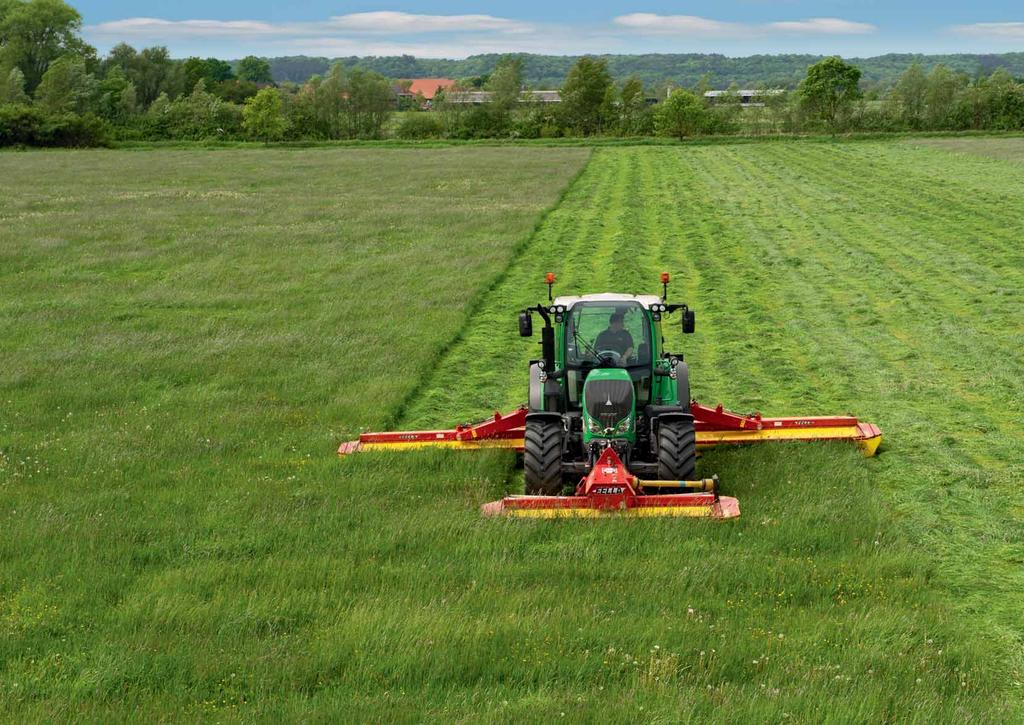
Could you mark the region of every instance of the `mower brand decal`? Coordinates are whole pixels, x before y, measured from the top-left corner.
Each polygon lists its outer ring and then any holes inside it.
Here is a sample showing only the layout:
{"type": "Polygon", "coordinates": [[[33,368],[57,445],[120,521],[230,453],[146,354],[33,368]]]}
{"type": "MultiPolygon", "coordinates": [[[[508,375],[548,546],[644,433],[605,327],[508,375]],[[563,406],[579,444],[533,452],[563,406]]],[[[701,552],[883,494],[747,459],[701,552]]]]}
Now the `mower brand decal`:
{"type": "Polygon", "coordinates": [[[613,475],[616,473],[617,469],[614,467],[605,467],[602,472],[606,475],[613,475]]]}
{"type": "Polygon", "coordinates": [[[592,490],[594,494],[613,495],[623,494],[626,491],[624,486],[595,486],[592,490]]]}

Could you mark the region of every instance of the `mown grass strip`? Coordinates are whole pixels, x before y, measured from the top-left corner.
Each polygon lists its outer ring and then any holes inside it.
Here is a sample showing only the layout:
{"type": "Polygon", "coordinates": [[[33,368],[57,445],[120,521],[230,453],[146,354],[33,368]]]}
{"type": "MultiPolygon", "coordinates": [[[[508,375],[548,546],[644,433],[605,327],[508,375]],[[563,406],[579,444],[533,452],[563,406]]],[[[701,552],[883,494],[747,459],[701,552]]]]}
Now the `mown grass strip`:
{"type": "MultiPolygon", "coordinates": [[[[538,279],[549,268],[560,275],[562,293],[624,289],[639,278],[653,291],[660,266],[679,272],[673,294],[697,306],[700,331],[693,339],[669,338],[688,352],[696,396],[769,412],[854,412],[881,424],[890,442],[880,461],[851,461],[843,484],[853,497],[845,508],[819,481],[836,451],[812,447],[724,452],[702,462],[706,472],[722,472],[726,488],[741,495],[746,526],[768,505],[758,494],[820,507],[819,521],[781,514],[777,525],[788,534],[803,526],[836,536],[837,555],[825,564],[830,572],[843,571],[859,558],[853,542],[879,536],[892,545],[883,558],[903,561],[918,574],[889,634],[860,632],[845,645],[863,649],[899,641],[960,641],[967,649],[923,691],[917,678],[888,677],[886,687],[942,708],[968,697],[984,708],[982,693],[1010,692],[1020,676],[1020,631],[1013,619],[1015,595],[1023,584],[1003,563],[1023,541],[1013,465],[1023,441],[1012,425],[1013,400],[1020,397],[1019,324],[1013,314],[1018,250],[1008,241],[1018,229],[986,227],[1000,212],[1024,203],[1017,181],[981,177],[975,164],[964,165],[964,185],[993,193],[962,201],[956,168],[939,177],[936,158],[887,145],[785,146],[769,144],[762,148],[598,151],[578,185],[538,233],[494,305],[473,320],[454,356],[440,365],[436,381],[451,381],[455,369],[471,384],[446,387],[443,405],[429,405],[439,390],[430,390],[411,421],[470,420],[484,411],[522,402],[526,351],[514,334],[513,311],[544,293],[538,279]],[[758,476],[755,461],[783,459],[800,455],[804,468],[784,477],[758,476]],[[955,689],[964,666],[983,676],[987,684],[975,692],[955,689]],[[577,235],[554,234],[564,218],[580,219],[577,235]],[[970,613],[978,628],[962,627],[952,612],[970,613]],[[968,249],[954,242],[966,230],[975,241],[968,249]],[[631,185],[625,202],[611,179],[631,185]],[[623,219],[631,231],[628,243],[621,234],[623,219]],[[621,280],[614,268],[628,257],[621,280]]],[[[877,571],[863,603],[881,607],[905,575],[877,571]]],[[[895,701],[882,705],[869,696],[871,717],[908,716],[911,711],[895,701]]],[[[740,548],[729,551],[745,572],[756,565],[740,548]]],[[[905,656],[927,656],[909,643],[895,648],[905,656]]],[[[791,583],[772,563],[767,566],[784,589],[791,583]]],[[[785,609],[791,617],[811,618],[797,606],[785,609]]],[[[641,554],[636,569],[651,567],[651,556],[641,554]]],[[[607,547],[602,532],[587,540],[607,547]]]]}
{"type": "MultiPolygon", "coordinates": [[[[825,178],[837,178],[835,153],[773,157],[753,182],[762,188],[779,190],[787,199],[769,195],[763,205],[787,209],[785,233],[759,237],[752,223],[742,230],[747,237],[779,248],[803,238],[800,269],[792,271],[786,289],[797,290],[804,281],[821,291],[793,312],[779,308],[786,321],[805,320],[814,324],[794,329],[794,348],[810,349],[822,364],[844,366],[845,377],[856,382],[860,404],[887,429],[890,453],[882,458],[885,474],[880,482],[910,515],[907,526],[941,556],[943,575],[969,612],[994,624],[1019,659],[1020,631],[1010,600],[1023,584],[1011,564],[1023,538],[1017,461],[1024,446],[1012,412],[1020,398],[1020,317],[1015,312],[1017,251],[1003,244],[1006,221],[987,234],[981,229],[969,252],[1002,279],[979,286],[957,273],[966,268],[957,236],[978,223],[968,207],[979,209],[978,217],[1005,215],[1019,220],[1020,194],[1010,204],[1002,193],[1015,187],[1012,167],[1002,168],[1011,178],[990,177],[999,195],[978,195],[966,206],[955,187],[926,181],[941,160],[904,149],[875,154],[873,167],[858,162],[868,147],[853,148],[846,178],[866,173],[861,184],[847,185],[843,201],[861,210],[853,214],[822,199],[825,178]],[[927,212],[904,216],[904,229],[887,212],[874,224],[865,212],[886,207],[888,185],[872,186],[870,178],[895,179],[900,174],[933,203],[927,212]],[[847,309],[845,317],[826,312],[847,309]]],[[[734,188],[736,177],[724,170],[721,188],[734,188]]],[[[977,165],[968,159],[964,176],[970,180],[977,165]]],[[[744,168],[745,157],[724,168],[744,168]]],[[[772,389],[787,395],[782,384],[772,389]]]]}

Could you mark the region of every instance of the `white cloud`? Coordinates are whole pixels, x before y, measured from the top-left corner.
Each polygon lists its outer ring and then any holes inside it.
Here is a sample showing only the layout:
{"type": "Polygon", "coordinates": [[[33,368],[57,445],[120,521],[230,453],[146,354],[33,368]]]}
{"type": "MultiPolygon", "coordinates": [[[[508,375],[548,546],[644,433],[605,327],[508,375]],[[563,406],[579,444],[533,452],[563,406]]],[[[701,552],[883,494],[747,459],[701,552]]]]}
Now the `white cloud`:
{"type": "Polygon", "coordinates": [[[315,54],[334,55],[390,55],[409,54],[424,57],[461,58],[480,53],[527,52],[549,54],[640,52],[670,48],[683,37],[694,50],[721,51],[723,46],[741,46],[744,52],[781,52],[787,43],[782,38],[830,38],[843,34],[860,35],[874,31],[874,26],[833,18],[818,18],[762,24],[729,22],[689,15],[627,14],[601,25],[531,24],[508,18],[481,14],[451,15],[427,15],[388,11],[347,13],[316,22],[272,22],[246,19],[228,20],[197,19],[173,20],[149,17],[134,17],[85,26],[84,36],[102,50],[122,41],[138,46],[167,45],[174,54],[265,55],[315,54]]]}
{"type": "Polygon", "coordinates": [[[534,27],[513,20],[483,15],[432,16],[385,12],[338,16],[321,22],[273,23],[249,20],[170,20],[140,17],[89,25],[84,28],[86,38],[101,48],[122,41],[137,45],[167,45],[176,54],[265,55],[320,54],[332,56],[363,55],[410,55],[433,58],[460,58],[483,53],[528,52],[543,54],[567,53],[572,54],[611,52],[620,49],[620,38],[587,30],[571,31],[565,27],[542,25],[534,27]]]}
{"type": "Polygon", "coordinates": [[[344,30],[363,32],[399,34],[412,34],[437,32],[493,31],[508,32],[523,32],[531,30],[530,26],[514,20],[488,15],[426,15],[401,12],[380,11],[357,13],[332,17],[329,22],[333,27],[344,30]]]}
{"type": "Polygon", "coordinates": [[[248,38],[274,36],[285,38],[296,38],[318,36],[326,33],[350,34],[415,35],[431,33],[483,32],[487,33],[510,34],[531,32],[531,26],[509,19],[486,15],[419,15],[397,12],[366,12],[333,17],[325,22],[313,23],[272,23],[250,20],[169,20],[145,17],[130,18],[86,26],[85,31],[90,36],[158,41],[194,38],[248,38]]]}
{"type": "Polygon", "coordinates": [[[744,25],[713,20],[696,16],[682,15],[659,15],[651,13],[633,13],[614,18],[614,23],[623,27],[648,33],[680,35],[703,35],[707,34],[722,35],[730,35],[743,34],[750,32],[744,25]]]}
{"type": "Polygon", "coordinates": [[[978,23],[967,25],[959,25],[952,28],[953,32],[974,37],[1006,39],[1024,39],[1024,22],[992,22],[988,23],[978,23]]]}
{"type": "Polygon", "coordinates": [[[85,32],[98,35],[133,38],[236,37],[249,37],[279,34],[284,31],[284,26],[257,21],[242,20],[234,21],[198,20],[171,21],[155,18],[137,17],[86,26],[85,32]]]}
{"type": "Polygon", "coordinates": [[[766,27],[770,30],[792,33],[837,35],[866,34],[875,32],[878,28],[871,24],[852,21],[836,18],[812,18],[798,21],[784,21],[769,23],[766,27]]]}
{"type": "Polygon", "coordinates": [[[614,24],[646,34],[690,36],[704,36],[741,37],[779,33],[814,35],[843,35],[872,33],[878,29],[874,25],[835,18],[814,18],[796,21],[782,21],[763,24],[749,24],[726,22],[694,16],[682,15],[661,15],[650,13],[634,13],[614,18],[614,24]]]}

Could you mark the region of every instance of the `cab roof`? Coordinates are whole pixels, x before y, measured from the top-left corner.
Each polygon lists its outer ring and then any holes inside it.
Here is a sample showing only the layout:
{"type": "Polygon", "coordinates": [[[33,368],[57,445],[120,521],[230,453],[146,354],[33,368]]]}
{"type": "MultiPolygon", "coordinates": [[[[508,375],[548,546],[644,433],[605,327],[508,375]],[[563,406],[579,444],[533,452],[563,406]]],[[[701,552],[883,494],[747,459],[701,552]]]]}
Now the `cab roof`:
{"type": "Polygon", "coordinates": [[[614,293],[599,293],[579,296],[559,296],[550,304],[563,306],[569,309],[579,302],[634,303],[639,303],[645,310],[654,304],[659,304],[663,301],[656,295],[633,295],[614,293]]]}

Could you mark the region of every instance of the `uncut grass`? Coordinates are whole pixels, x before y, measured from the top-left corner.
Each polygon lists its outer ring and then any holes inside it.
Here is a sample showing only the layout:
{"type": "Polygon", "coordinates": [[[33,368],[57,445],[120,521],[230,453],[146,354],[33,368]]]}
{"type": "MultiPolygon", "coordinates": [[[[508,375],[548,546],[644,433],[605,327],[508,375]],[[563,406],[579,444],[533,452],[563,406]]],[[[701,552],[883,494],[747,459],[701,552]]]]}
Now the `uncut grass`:
{"type": "MultiPolygon", "coordinates": [[[[209,501],[207,519],[190,532],[188,551],[149,549],[149,567],[108,608],[79,613],[79,626],[105,634],[88,648],[7,662],[7,677],[33,692],[18,713],[43,717],[56,713],[104,719],[131,711],[136,716],[286,717],[536,719],[564,713],[577,719],[656,718],[875,720],[880,718],[965,719],[999,711],[982,699],[999,688],[995,672],[980,665],[975,642],[947,619],[917,555],[887,531],[885,506],[851,484],[862,476],[863,460],[847,446],[799,446],[743,451],[705,461],[730,478],[751,515],[729,525],[692,521],[511,522],[479,519],[476,506],[508,487],[508,455],[462,457],[441,453],[412,456],[368,456],[351,461],[349,484],[283,492],[251,518],[234,515],[237,499],[209,501]],[[790,495],[810,467],[816,471],[816,495],[790,495]]],[[[44,628],[74,638],[65,617],[26,596],[22,605],[38,616],[32,636],[38,645],[44,628]]],[[[104,547],[112,561],[139,556],[139,542],[123,538],[104,547]]],[[[337,475],[332,461],[310,464],[320,481],[337,475]]],[[[144,519],[139,524],[159,537],[160,525],[144,519]]],[[[31,647],[28,632],[11,644],[31,647]]]]}
{"type": "MultiPolygon", "coordinates": [[[[584,174],[535,236],[535,240],[438,369],[435,380],[448,381],[457,369],[481,384],[455,387],[436,383],[410,410],[412,424],[424,424],[454,410],[464,420],[523,401],[521,380],[493,360],[507,358],[516,370],[536,351],[516,338],[509,311],[543,295],[538,279],[548,269],[559,273],[561,294],[600,290],[653,291],[658,269],[677,271],[673,298],[687,300],[698,309],[698,334],[684,342],[671,331],[668,346],[687,351],[694,394],[702,400],[773,413],[854,412],[883,426],[887,443],[879,461],[864,461],[849,484],[866,506],[886,505],[885,531],[919,543],[913,554],[948,611],[942,618],[970,617],[972,629],[953,636],[972,640],[979,665],[991,672],[992,697],[1006,697],[1019,714],[1022,640],[1019,613],[1023,532],[1019,466],[1024,440],[1015,419],[1022,395],[1020,290],[1024,265],[1019,244],[1024,182],[1011,164],[891,144],[767,145],[730,148],[599,150],[584,174]]],[[[809,465],[791,484],[801,495],[830,500],[817,485],[817,465],[809,465]]],[[[884,687],[913,691],[919,683],[894,676],[884,687]]],[[[723,479],[727,493],[742,483],[743,473],[723,479]]],[[[759,509],[741,497],[744,517],[757,516],[759,509]]],[[[896,708],[902,717],[913,713],[909,700],[896,708]]]]}
{"type": "MultiPolygon", "coordinates": [[[[543,213],[586,161],[586,150],[334,150],[291,150],[25,153],[0,157],[0,562],[0,713],[10,718],[130,715],[132,704],[146,703],[149,714],[199,712],[217,699],[253,657],[282,669],[303,656],[302,642],[290,637],[296,616],[316,631],[337,613],[333,606],[312,610],[261,578],[268,571],[285,572],[280,553],[296,545],[306,556],[294,576],[346,568],[345,541],[319,537],[322,502],[348,481],[334,454],[337,443],[364,427],[384,425],[459,330],[476,298],[495,282],[543,213]]],[[[344,511],[335,513],[350,540],[366,534],[344,511]]],[[[352,596],[344,587],[324,597],[332,604],[352,596]]],[[[269,698],[271,687],[248,679],[251,690],[269,698]]]]}

